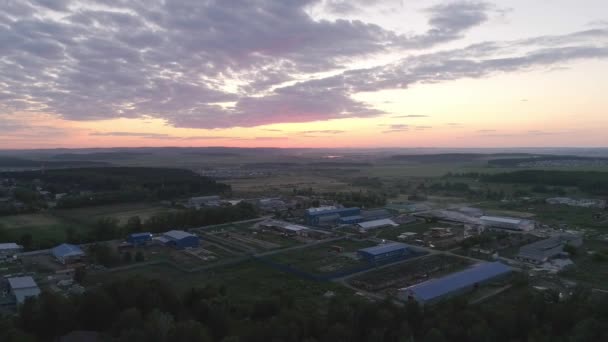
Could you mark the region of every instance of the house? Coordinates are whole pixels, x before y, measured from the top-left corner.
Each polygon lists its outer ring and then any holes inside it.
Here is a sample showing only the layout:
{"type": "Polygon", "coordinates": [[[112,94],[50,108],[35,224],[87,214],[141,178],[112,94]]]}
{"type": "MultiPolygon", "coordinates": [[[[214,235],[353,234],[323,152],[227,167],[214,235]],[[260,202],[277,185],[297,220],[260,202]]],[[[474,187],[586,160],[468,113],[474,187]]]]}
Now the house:
{"type": "Polygon", "coordinates": [[[129,234],[127,238],[127,242],[135,246],[140,246],[144,245],[150,241],[152,240],[152,234],[148,232],[144,232],[140,233],[135,233],[129,234]]]}
{"type": "Polygon", "coordinates": [[[73,263],[82,261],[85,256],[84,252],[79,246],[65,243],[55,247],[51,249],[51,253],[60,263],[65,265],[73,263]]]}
{"type": "Polygon", "coordinates": [[[8,281],[11,295],[15,297],[17,304],[21,304],[29,297],[37,297],[41,292],[38,286],[32,277],[28,276],[20,277],[8,278],[8,281]]]}
{"type": "Polygon", "coordinates": [[[386,244],[382,244],[377,246],[357,250],[357,253],[360,258],[366,260],[371,263],[379,262],[396,259],[402,257],[409,255],[411,252],[408,245],[401,243],[390,243],[386,244]]]}
{"type": "Polygon", "coordinates": [[[163,234],[159,239],[162,242],[166,245],[178,249],[192,248],[196,248],[200,246],[200,240],[199,236],[184,231],[178,230],[172,230],[163,234]]]}
{"type": "Polygon", "coordinates": [[[512,272],[512,268],[499,262],[492,262],[490,263],[480,263],[462,271],[450,274],[441,278],[433,279],[399,290],[399,297],[403,300],[413,300],[421,304],[431,304],[455,295],[462,294],[475,289],[481,285],[498,279],[508,275],[512,272]]]}

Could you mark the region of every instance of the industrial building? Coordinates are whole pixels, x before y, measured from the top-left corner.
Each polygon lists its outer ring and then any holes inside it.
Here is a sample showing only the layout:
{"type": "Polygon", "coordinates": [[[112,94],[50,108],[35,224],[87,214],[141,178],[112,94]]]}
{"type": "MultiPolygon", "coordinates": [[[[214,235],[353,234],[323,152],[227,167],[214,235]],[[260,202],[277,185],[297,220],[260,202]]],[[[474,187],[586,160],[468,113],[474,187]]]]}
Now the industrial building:
{"type": "Polygon", "coordinates": [[[190,208],[200,209],[201,207],[208,206],[219,206],[220,204],[220,196],[214,195],[210,196],[205,196],[193,197],[189,199],[187,204],[186,206],[190,208]]]}
{"type": "Polygon", "coordinates": [[[365,221],[376,220],[380,219],[389,218],[392,216],[390,212],[388,210],[380,208],[380,209],[363,210],[361,211],[361,215],[365,221]]]}
{"type": "Polygon", "coordinates": [[[73,263],[82,261],[85,256],[84,252],[79,246],[65,243],[55,247],[51,249],[51,253],[56,259],[60,263],[65,265],[73,263]]]}
{"type": "Polygon", "coordinates": [[[29,276],[21,277],[8,278],[8,282],[10,290],[11,295],[15,297],[17,304],[21,304],[29,297],[37,297],[41,292],[39,288],[33,278],[29,276]]]}
{"type": "Polygon", "coordinates": [[[534,229],[535,225],[534,221],[518,218],[505,217],[491,216],[481,216],[480,218],[481,222],[485,225],[487,229],[495,230],[499,230],[509,232],[526,232],[534,229]]]}
{"type": "Polygon", "coordinates": [[[196,235],[184,231],[176,230],[172,230],[162,234],[158,239],[167,246],[170,246],[177,249],[195,248],[200,246],[200,238],[196,235]]]}
{"type": "Polygon", "coordinates": [[[395,243],[382,244],[377,246],[361,249],[357,253],[360,258],[372,263],[380,262],[395,259],[409,255],[411,253],[409,245],[404,244],[395,242],[395,243]]]}
{"type": "Polygon", "coordinates": [[[452,296],[465,293],[474,289],[481,285],[508,275],[512,272],[512,268],[499,262],[485,263],[477,264],[465,270],[445,276],[441,278],[429,280],[425,282],[401,289],[399,297],[405,300],[414,300],[421,304],[429,304],[434,303],[452,296]]]}
{"type": "Polygon", "coordinates": [[[361,215],[355,215],[351,216],[339,217],[339,223],[342,224],[356,224],[364,221],[365,220],[363,216],[361,215]]]}
{"type": "Polygon", "coordinates": [[[304,226],[295,224],[288,222],[276,220],[267,220],[259,224],[260,227],[274,230],[287,235],[294,236],[298,235],[299,236],[306,236],[308,231],[310,230],[309,228],[304,226]]]}
{"type": "Polygon", "coordinates": [[[152,234],[148,232],[144,232],[140,233],[135,233],[129,234],[127,238],[127,242],[135,246],[140,246],[144,245],[150,241],[152,240],[152,234]]]}
{"type": "Polygon", "coordinates": [[[0,260],[6,259],[11,257],[21,252],[23,248],[23,247],[15,243],[0,243],[0,260]]]}
{"type": "Polygon", "coordinates": [[[305,215],[305,223],[309,225],[317,226],[324,225],[330,225],[335,224],[339,222],[340,218],[344,217],[361,215],[361,211],[359,207],[343,208],[337,208],[332,206],[328,206],[329,207],[310,208],[306,210],[305,215]]]}
{"type": "Polygon", "coordinates": [[[518,255],[514,258],[518,260],[535,264],[541,264],[564,253],[564,246],[569,245],[576,247],[580,247],[583,243],[581,236],[572,234],[561,234],[520,247],[518,255]]]}
{"type": "Polygon", "coordinates": [[[379,219],[377,220],[367,221],[358,223],[357,225],[360,231],[365,232],[369,231],[370,230],[388,227],[395,227],[400,226],[392,220],[390,219],[379,219]]]}

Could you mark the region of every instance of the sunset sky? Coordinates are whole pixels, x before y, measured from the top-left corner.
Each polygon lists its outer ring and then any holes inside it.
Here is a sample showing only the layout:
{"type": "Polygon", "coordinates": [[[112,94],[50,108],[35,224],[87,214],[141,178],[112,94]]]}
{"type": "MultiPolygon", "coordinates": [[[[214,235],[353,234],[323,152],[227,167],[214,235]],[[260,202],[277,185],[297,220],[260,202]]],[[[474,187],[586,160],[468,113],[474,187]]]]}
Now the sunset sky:
{"type": "Polygon", "coordinates": [[[0,149],[27,148],[149,146],[395,147],[608,147],[608,5],[605,0],[505,0],[490,2],[465,1],[345,0],[215,0],[118,0],[92,1],[48,0],[0,0],[0,149]]]}

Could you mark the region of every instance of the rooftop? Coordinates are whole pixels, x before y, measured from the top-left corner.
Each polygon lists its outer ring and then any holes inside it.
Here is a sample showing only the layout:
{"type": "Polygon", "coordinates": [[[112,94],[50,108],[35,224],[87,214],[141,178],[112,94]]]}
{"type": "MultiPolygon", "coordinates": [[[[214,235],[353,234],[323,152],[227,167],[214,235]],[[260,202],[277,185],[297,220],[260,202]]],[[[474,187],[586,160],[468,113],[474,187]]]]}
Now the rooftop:
{"type": "Polygon", "coordinates": [[[128,235],[131,237],[135,237],[133,238],[142,237],[150,237],[153,235],[149,232],[143,232],[139,233],[134,233],[128,235]]]}
{"type": "Polygon", "coordinates": [[[80,247],[75,245],[65,243],[55,247],[51,250],[52,254],[58,257],[64,257],[78,255],[83,255],[84,253],[80,247]]]}
{"type": "Polygon", "coordinates": [[[0,251],[3,250],[7,250],[20,249],[23,247],[15,243],[0,243],[0,251]]]}
{"type": "Polygon", "coordinates": [[[26,277],[22,277],[8,278],[9,286],[10,284],[11,289],[15,290],[16,289],[22,289],[29,288],[38,287],[34,280],[31,276],[24,276],[26,277]]]}
{"type": "Polygon", "coordinates": [[[184,231],[178,230],[172,230],[167,232],[166,232],[162,235],[165,237],[171,238],[172,239],[179,240],[185,238],[191,237],[195,237],[197,236],[184,231]]]}
{"type": "Polygon", "coordinates": [[[358,227],[359,226],[364,229],[368,229],[385,226],[397,226],[399,225],[392,220],[390,219],[377,219],[379,220],[375,220],[364,222],[358,223],[358,227]]]}
{"type": "Polygon", "coordinates": [[[519,224],[523,221],[525,221],[525,220],[518,218],[503,217],[493,216],[481,216],[480,219],[486,221],[498,222],[502,223],[515,224],[519,224]]]}
{"type": "Polygon", "coordinates": [[[408,245],[401,243],[400,243],[394,242],[396,243],[391,243],[360,249],[359,252],[368,253],[368,254],[377,255],[394,251],[409,247],[408,245]]]}
{"type": "Polygon", "coordinates": [[[431,300],[461,289],[468,287],[480,282],[488,280],[500,275],[506,274],[512,271],[511,267],[505,265],[499,262],[493,262],[489,263],[480,263],[460,272],[450,274],[441,278],[430,280],[401,290],[410,292],[420,299],[425,300],[431,300]]]}

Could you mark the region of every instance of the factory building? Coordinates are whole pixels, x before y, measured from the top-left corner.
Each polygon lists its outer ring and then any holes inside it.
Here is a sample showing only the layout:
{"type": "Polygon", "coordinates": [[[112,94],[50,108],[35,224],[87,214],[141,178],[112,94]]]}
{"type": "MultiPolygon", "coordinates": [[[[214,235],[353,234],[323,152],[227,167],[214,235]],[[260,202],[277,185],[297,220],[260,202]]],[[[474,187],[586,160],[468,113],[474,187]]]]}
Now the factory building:
{"type": "Polygon", "coordinates": [[[351,216],[339,217],[339,223],[342,224],[356,224],[364,221],[364,217],[361,215],[355,215],[351,216]]]}
{"type": "Polygon", "coordinates": [[[485,263],[477,264],[465,270],[445,276],[441,278],[429,280],[425,282],[401,289],[398,294],[402,300],[414,300],[421,304],[431,304],[455,295],[462,294],[475,289],[482,284],[490,282],[506,276],[512,272],[511,268],[499,262],[493,262],[491,263],[485,263]]]}
{"type": "Polygon", "coordinates": [[[135,246],[141,246],[146,244],[150,241],[152,240],[152,234],[148,232],[144,232],[140,233],[135,233],[129,234],[127,238],[127,242],[135,246]]]}
{"type": "Polygon", "coordinates": [[[158,238],[161,242],[168,246],[178,249],[195,248],[200,246],[200,238],[196,235],[184,231],[176,230],[172,230],[162,234],[162,236],[158,238]]]}
{"type": "Polygon", "coordinates": [[[534,221],[518,218],[505,217],[491,216],[480,216],[481,223],[485,225],[487,229],[494,230],[499,230],[509,232],[526,232],[534,229],[535,225],[534,221]]]}
{"type": "Polygon", "coordinates": [[[561,234],[520,247],[519,252],[515,259],[522,261],[535,264],[541,264],[564,253],[564,246],[569,245],[576,247],[580,247],[582,244],[582,239],[580,236],[572,234],[561,234]]]}
{"type": "Polygon", "coordinates": [[[21,277],[8,278],[8,282],[10,290],[11,295],[15,297],[17,304],[21,304],[29,297],[37,297],[41,292],[39,288],[33,278],[29,276],[21,277]]]}
{"type": "Polygon", "coordinates": [[[6,259],[11,257],[21,252],[23,248],[23,247],[15,243],[0,243],[0,260],[6,259]]]}
{"type": "Polygon", "coordinates": [[[55,247],[51,249],[51,253],[56,259],[60,263],[65,265],[73,263],[82,261],[85,256],[84,252],[79,246],[65,243],[55,247]]]}
{"type": "Polygon", "coordinates": [[[259,224],[260,227],[263,228],[271,229],[290,236],[307,236],[307,232],[311,230],[304,226],[295,224],[288,222],[276,220],[267,220],[259,224]]]}
{"type": "Polygon", "coordinates": [[[361,215],[364,219],[366,221],[382,219],[389,218],[392,216],[390,212],[388,210],[384,209],[373,209],[369,210],[363,210],[361,211],[361,215]]]}
{"type": "Polygon", "coordinates": [[[366,232],[370,230],[388,227],[395,227],[400,226],[392,220],[390,219],[379,219],[377,220],[367,221],[358,223],[357,225],[360,231],[362,232],[366,232]]]}
{"type": "Polygon", "coordinates": [[[398,243],[394,243],[382,244],[377,246],[361,249],[357,253],[360,258],[372,263],[380,262],[395,259],[409,255],[411,252],[408,245],[402,243],[398,243]]]}
{"type": "Polygon", "coordinates": [[[329,207],[310,208],[306,210],[305,215],[305,223],[309,225],[317,226],[322,225],[328,225],[335,224],[339,222],[340,218],[344,217],[361,215],[361,209],[356,207],[346,208],[337,208],[332,206],[328,206],[329,207]]]}

